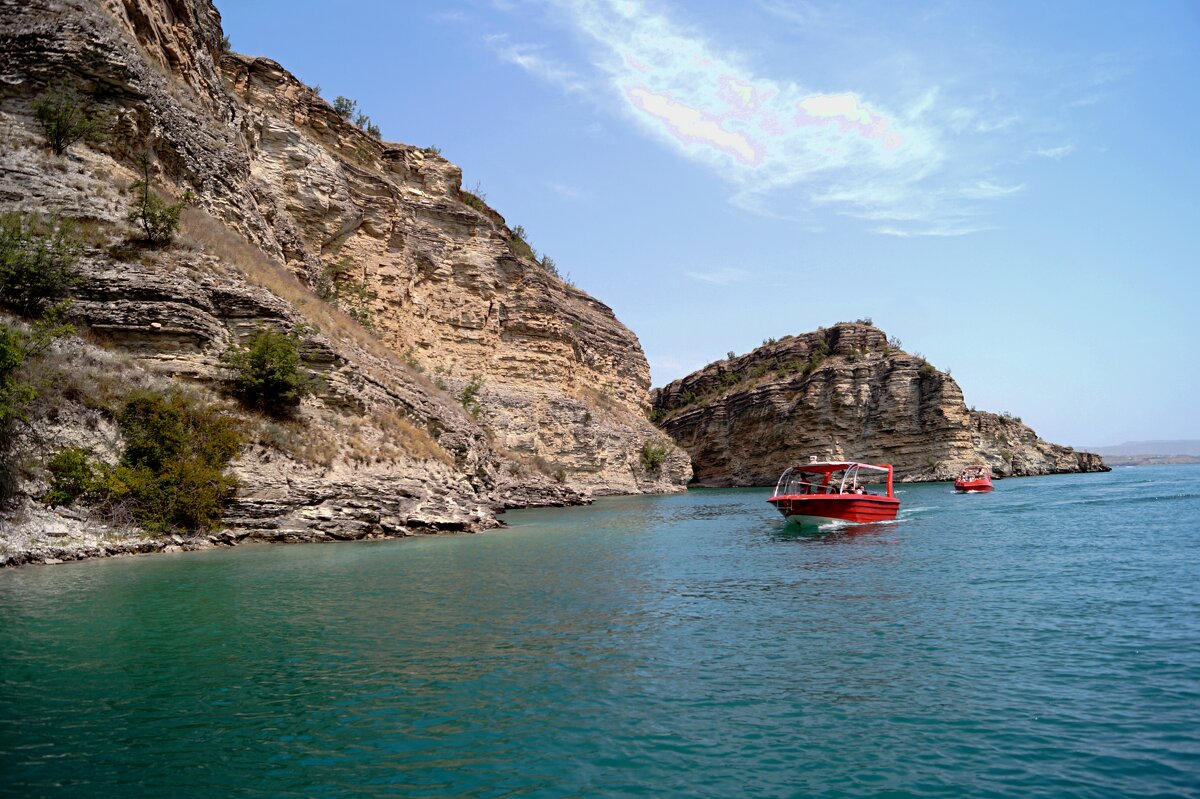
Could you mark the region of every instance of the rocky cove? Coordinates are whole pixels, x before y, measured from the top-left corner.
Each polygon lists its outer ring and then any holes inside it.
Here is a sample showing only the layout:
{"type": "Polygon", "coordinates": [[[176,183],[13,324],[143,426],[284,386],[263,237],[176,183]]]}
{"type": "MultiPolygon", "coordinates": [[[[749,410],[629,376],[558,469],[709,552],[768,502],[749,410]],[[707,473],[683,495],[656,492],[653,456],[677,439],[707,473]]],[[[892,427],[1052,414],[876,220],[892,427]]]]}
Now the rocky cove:
{"type": "MultiPolygon", "coordinates": [[[[324,541],[489,530],[505,508],[582,503],[597,495],[683,491],[693,479],[705,485],[751,485],[772,481],[781,460],[811,452],[894,461],[906,479],[943,479],[960,463],[983,457],[999,475],[1104,469],[1099,458],[1045,443],[1019,421],[966,409],[954,380],[887,346],[885,334],[870,326],[846,325],[786,339],[650,392],[650,370],[638,339],[605,304],[558,277],[499,212],[462,186],[462,170],[430,149],[379,140],[273,61],[225,51],[219,13],[209,0],[0,0],[0,121],[0,211],[75,221],[84,233],[67,313],[77,335],[58,340],[41,355],[28,385],[38,385],[5,467],[12,489],[0,522],[0,563],[8,565],[252,541],[324,541]],[[117,464],[127,440],[115,410],[134,392],[181,393],[238,421],[244,442],[229,469],[238,486],[215,529],[150,535],[125,512],[43,504],[52,456],[67,449],[86,451],[101,464],[117,464]],[[231,401],[226,353],[263,329],[298,332],[311,391],[290,419],[273,419],[231,401]],[[53,86],[68,86],[107,120],[105,136],[48,151],[34,106],[53,86]],[[128,214],[138,180],[152,181],[165,202],[188,199],[171,246],[145,247],[133,241],[128,214]],[[336,302],[338,285],[358,289],[356,303],[336,302]]],[[[6,310],[0,322],[26,336],[34,322],[6,310]]]]}

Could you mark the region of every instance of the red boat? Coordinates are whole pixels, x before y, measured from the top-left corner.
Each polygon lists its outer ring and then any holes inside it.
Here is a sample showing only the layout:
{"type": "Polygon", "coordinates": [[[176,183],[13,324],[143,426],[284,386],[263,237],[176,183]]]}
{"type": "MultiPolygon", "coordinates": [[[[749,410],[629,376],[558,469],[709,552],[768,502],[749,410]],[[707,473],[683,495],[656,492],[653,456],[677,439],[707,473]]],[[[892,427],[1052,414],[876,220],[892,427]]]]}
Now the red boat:
{"type": "Polygon", "coordinates": [[[769,500],[788,521],[804,524],[819,524],[838,520],[858,523],[886,521],[895,519],[900,504],[893,491],[893,470],[891,465],[876,465],[852,462],[814,462],[790,467],[779,478],[773,495],[769,500]],[[886,495],[869,492],[864,484],[870,477],[881,479],[886,474],[886,495]]]}
{"type": "Polygon", "coordinates": [[[980,492],[989,492],[994,490],[991,480],[990,470],[985,464],[965,467],[954,482],[954,491],[967,493],[980,492]]]}

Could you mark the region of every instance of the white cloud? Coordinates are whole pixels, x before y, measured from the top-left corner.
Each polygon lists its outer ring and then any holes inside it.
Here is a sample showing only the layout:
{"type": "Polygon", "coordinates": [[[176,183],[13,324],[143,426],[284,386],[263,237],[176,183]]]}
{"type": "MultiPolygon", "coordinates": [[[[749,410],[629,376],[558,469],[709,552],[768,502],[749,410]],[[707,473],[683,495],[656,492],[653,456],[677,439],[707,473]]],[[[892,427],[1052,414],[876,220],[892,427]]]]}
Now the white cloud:
{"type": "Polygon", "coordinates": [[[512,42],[506,35],[498,34],[486,37],[485,41],[502,60],[517,66],[541,80],[556,86],[569,93],[579,93],[586,90],[586,83],[571,69],[544,55],[544,48],[538,45],[512,42]]]}
{"type": "Polygon", "coordinates": [[[1024,188],[1024,184],[1009,186],[1003,186],[984,179],[960,190],[960,196],[971,199],[991,199],[1008,196],[1021,192],[1024,188]]]}
{"type": "Polygon", "coordinates": [[[1068,143],[1060,146],[1035,150],[1034,153],[1039,156],[1055,160],[1059,160],[1072,153],[1075,149],[1073,144],[1068,143]]]}
{"type": "Polygon", "coordinates": [[[738,268],[723,267],[705,272],[685,272],[685,276],[698,281],[718,285],[728,285],[743,281],[752,275],[749,271],[738,268]]]}
{"type": "MultiPolygon", "coordinates": [[[[567,91],[611,101],[640,130],[687,159],[705,166],[732,185],[731,202],[753,212],[781,218],[809,217],[814,206],[881,223],[875,230],[893,235],[960,235],[982,229],[975,217],[978,205],[1019,192],[1022,187],[972,179],[970,151],[961,141],[983,141],[1009,134],[1022,120],[992,93],[979,95],[978,108],[946,103],[938,86],[913,87],[909,97],[891,109],[887,101],[850,88],[828,91],[807,85],[800,76],[765,76],[743,57],[682,24],[648,0],[545,0],[557,19],[564,20],[593,46],[589,64],[570,68],[549,57],[544,48],[492,36],[489,43],[503,59],[567,91]]],[[[803,0],[757,0],[753,8],[797,25],[818,24],[823,13],[803,0]]]]}

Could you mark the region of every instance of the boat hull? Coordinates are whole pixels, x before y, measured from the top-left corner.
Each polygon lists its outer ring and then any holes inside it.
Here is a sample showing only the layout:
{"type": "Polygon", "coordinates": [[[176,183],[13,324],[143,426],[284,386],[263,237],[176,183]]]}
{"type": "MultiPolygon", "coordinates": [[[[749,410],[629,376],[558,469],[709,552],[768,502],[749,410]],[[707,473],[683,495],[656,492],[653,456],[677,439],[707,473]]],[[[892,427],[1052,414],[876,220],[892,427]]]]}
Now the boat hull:
{"type": "Polygon", "coordinates": [[[788,521],[800,524],[819,524],[835,521],[858,523],[866,523],[895,520],[899,507],[899,499],[869,495],[783,495],[772,497],[768,500],[788,521]]]}
{"type": "Polygon", "coordinates": [[[961,493],[988,492],[995,490],[990,480],[977,480],[975,481],[956,481],[954,485],[954,490],[961,493]]]}

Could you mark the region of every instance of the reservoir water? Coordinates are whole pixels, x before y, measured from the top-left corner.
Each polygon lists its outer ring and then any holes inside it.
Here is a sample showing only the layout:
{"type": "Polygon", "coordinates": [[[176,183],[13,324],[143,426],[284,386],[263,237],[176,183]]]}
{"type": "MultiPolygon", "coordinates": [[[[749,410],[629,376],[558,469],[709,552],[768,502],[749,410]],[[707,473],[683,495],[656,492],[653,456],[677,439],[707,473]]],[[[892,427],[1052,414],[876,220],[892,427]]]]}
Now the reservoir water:
{"type": "Polygon", "coordinates": [[[692,491],[688,495],[605,499],[585,508],[510,512],[510,529],[479,535],[331,545],[261,546],[0,571],[0,795],[27,797],[332,797],[336,796],[581,797],[1033,796],[1122,797],[1200,796],[1200,466],[1120,468],[1112,473],[1003,480],[992,495],[954,496],[948,484],[899,486],[903,509],[896,523],[802,533],[788,527],[765,501],[767,490],[692,491]]]}

